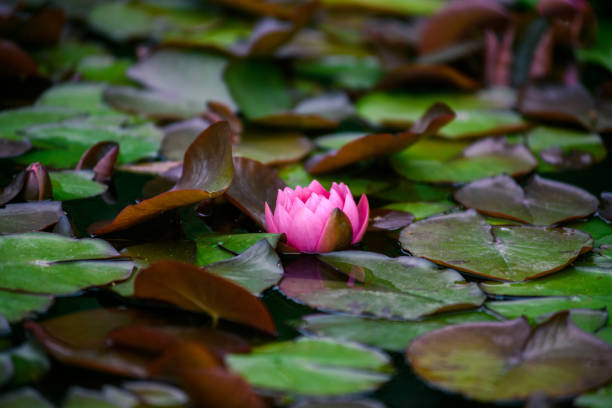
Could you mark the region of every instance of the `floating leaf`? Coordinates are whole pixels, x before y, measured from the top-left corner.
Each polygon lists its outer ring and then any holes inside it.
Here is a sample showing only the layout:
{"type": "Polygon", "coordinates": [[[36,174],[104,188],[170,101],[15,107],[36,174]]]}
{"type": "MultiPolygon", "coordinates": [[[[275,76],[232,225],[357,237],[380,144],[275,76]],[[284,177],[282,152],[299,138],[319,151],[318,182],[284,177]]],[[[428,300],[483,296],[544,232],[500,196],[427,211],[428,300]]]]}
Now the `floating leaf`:
{"type": "Polygon", "coordinates": [[[23,234],[0,236],[0,273],[0,287],[12,290],[17,290],[35,293],[68,294],[87,287],[105,285],[114,281],[128,278],[134,266],[131,261],[113,258],[119,255],[107,242],[96,239],[74,239],[48,233],[27,233],[23,234]]]}
{"type": "Polygon", "coordinates": [[[205,105],[199,100],[182,97],[168,91],[161,91],[141,89],[133,87],[123,86],[114,86],[106,89],[104,93],[104,98],[107,103],[118,110],[157,120],[172,120],[189,118],[203,113],[206,109],[205,105]]]}
{"type": "Polygon", "coordinates": [[[0,354],[0,359],[6,359],[10,360],[14,369],[9,384],[10,387],[15,387],[39,381],[50,369],[50,362],[44,351],[36,342],[31,341],[27,341],[17,347],[0,354]]]}
{"type": "Polygon", "coordinates": [[[38,323],[31,321],[24,325],[35,337],[51,356],[65,364],[78,366],[132,378],[141,378],[147,376],[152,357],[146,354],[141,354],[125,349],[108,347],[107,335],[114,330],[127,326],[163,324],[163,319],[139,311],[120,309],[93,309],[67,314],[38,323]]]}
{"type": "Polygon", "coordinates": [[[22,138],[20,131],[30,126],[39,124],[59,122],[72,117],[78,116],[78,112],[69,108],[38,106],[33,106],[10,110],[0,111],[0,138],[11,140],[21,140],[22,138]]]}
{"type": "Polygon", "coordinates": [[[0,159],[17,157],[25,153],[30,150],[32,146],[30,142],[26,140],[15,140],[0,138],[0,159]]]}
{"type": "Polygon", "coordinates": [[[409,212],[407,212],[389,209],[375,209],[370,211],[370,221],[368,227],[369,230],[396,230],[404,227],[411,223],[415,219],[414,215],[409,212]]]}
{"type": "Polygon", "coordinates": [[[93,180],[95,176],[93,172],[85,170],[79,171],[73,171],[51,172],[49,174],[53,190],[53,196],[55,200],[62,201],[85,198],[101,194],[107,190],[108,187],[93,180]]]}
{"type": "Polygon", "coordinates": [[[600,215],[608,220],[612,221],[612,193],[607,192],[603,192],[601,195],[601,206],[599,211],[599,215],[600,215]]]}
{"type": "Polygon", "coordinates": [[[262,239],[266,239],[271,246],[275,248],[279,242],[280,234],[260,233],[253,233],[251,234],[203,234],[190,237],[195,241],[197,248],[196,263],[201,266],[204,266],[212,263],[230,259],[236,254],[242,254],[262,239]]]}
{"type": "Polygon", "coordinates": [[[294,62],[294,67],[298,75],[316,79],[326,82],[330,82],[334,85],[351,89],[369,89],[375,86],[383,74],[383,70],[378,59],[371,57],[359,57],[348,55],[331,55],[313,60],[298,60],[294,62]]]}
{"type": "Polygon", "coordinates": [[[191,265],[168,260],[162,260],[141,271],[136,278],[134,285],[134,296],[141,298],[153,299],[171,303],[181,308],[192,311],[209,313],[215,322],[222,318],[252,326],[267,333],[275,334],[276,330],[273,322],[263,303],[249,292],[231,281],[191,265]]]}
{"type": "MultiPolygon", "coordinates": [[[[106,104],[103,99],[103,93],[106,86],[104,84],[88,83],[80,83],[74,82],[57,85],[47,90],[37,101],[37,105],[43,107],[54,107],[58,108],[71,109],[81,114],[88,114],[102,117],[106,121],[110,121],[114,124],[120,123],[126,120],[126,116],[116,111],[106,104]]],[[[50,120],[45,122],[50,123],[50,120]]]]}
{"type": "Polygon", "coordinates": [[[28,128],[25,133],[34,146],[41,149],[20,157],[19,162],[30,162],[37,161],[53,167],[66,168],[75,166],[84,152],[93,145],[100,142],[109,141],[116,142],[121,146],[118,158],[118,163],[127,163],[142,159],[156,156],[163,135],[155,126],[148,124],[137,126],[123,127],[111,125],[102,125],[94,123],[89,120],[76,120],[57,124],[39,125],[28,128]]]}
{"type": "Polygon", "coordinates": [[[99,142],[88,149],[81,157],[74,170],[94,170],[94,181],[104,181],[111,178],[114,170],[115,163],[118,157],[119,149],[119,145],[114,142],[99,142]]]}
{"type": "Polygon", "coordinates": [[[278,176],[275,170],[257,161],[241,157],[237,157],[233,159],[235,176],[233,182],[225,194],[227,199],[243,211],[262,227],[265,227],[265,216],[264,211],[266,201],[271,208],[275,208],[277,193],[278,189],[283,189],[286,185],[278,176]]]}
{"type": "Polygon", "coordinates": [[[485,139],[469,145],[465,142],[447,141],[426,139],[416,143],[407,149],[391,156],[391,164],[398,173],[411,180],[429,182],[468,182],[488,177],[504,174],[515,176],[523,175],[531,172],[537,165],[537,161],[523,144],[510,145],[503,139],[485,139]]]}
{"type": "Polygon", "coordinates": [[[517,281],[532,279],[561,270],[581,254],[592,249],[593,239],[587,234],[577,230],[562,228],[545,228],[521,226],[492,226],[473,210],[463,212],[431,218],[414,223],[402,230],[400,240],[403,247],[414,255],[423,257],[445,266],[479,276],[502,280],[517,281]]]}
{"type": "Polygon", "coordinates": [[[35,312],[44,312],[53,304],[53,297],[49,295],[43,295],[24,293],[17,293],[0,290],[0,314],[6,318],[9,322],[14,323],[18,322],[30,316],[35,312]]]}
{"type": "Polygon", "coordinates": [[[300,330],[309,333],[313,333],[319,336],[331,337],[343,341],[353,341],[393,351],[403,351],[411,341],[421,335],[434,330],[451,325],[479,321],[497,321],[492,315],[479,311],[467,311],[448,314],[442,314],[428,317],[418,321],[395,321],[370,319],[357,316],[321,314],[305,316],[299,326],[300,330]]]}
{"type": "Polygon", "coordinates": [[[9,204],[0,210],[0,235],[30,232],[43,230],[57,223],[64,214],[61,203],[57,201],[40,201],[24,203],[9,204]]]}
{"type": "Polygon", "coordinates": [[[293,132],[272,132],[268,131],[264,132],[247,130],[241,137],[240,142],[232,147],[234,155],[244,157],[255,160],[267,165],[278,165],[296,162],[308,155],[313,147],[309,139],[299,133],[293,132]]]}
{"type": "Polygon", "coordinates": [[[162,212],[221,195],[229,186],[232,180],[233,172],[231,157],[231,148],[230,131],[227,122],[218,122],[205,129],[190,146],[185,154],[182,173],[181,177],[173,189],[142,201],[137,204],[127,206],[107,225],[94,229],[93,234],[104,234],[125,229],[150,219],[162,212]]]}
{"type": "Polygon", "coordinates": [[[203,108],[208,101],[215,101],[223,103],[233,109],[234,102],[222,77],[227,62],[224,58],[210,54],[194,51],[166,48],[157,51],[144,60],[131,67],[128,72],[129,77],[155,90],[169,93],[179,98],[200,103],[203,108]]]}
{"type": "Polygon", "coordinates": [[[365,348],[354,343],[340,342],[328,339],[319,339],[302,337],[292,341],[274,343],[256,348],[250,355],[231,355],[226,360],[230,370],[238,373],[254,386],[293,394],[308,395],[335,395],[368,391],[375,388],[389,378],[383,373],[389,361],[388,357],[379,352],[365,348]]]}
{"type": "Polygon", "coordinates": [[[189,146],[210,124],[209,122],[199,117],[184,121],[173,123],[164,128],[164,134],[165,134],[160,153],[165,159],[172,160],[182,160],[186,151],[189,146]]]}
{"type": "Polygon", "coordinates": [[[490,301],[486,303],[486,307],[504,317],[508,319],[514,319],[523,316],[527,318],[530,323],[541,323],[549,318],[554,314],[561,311],[568,310],[572,321],[582,330],[593,333],[605,325],[608,320],[608,314],[604,309],[591,308],[587,308],[598,304],[579,297],[566,298],[552,297],[537,298],[507,301],[490,301]]]}
{"type": "Polygon", "coordinates": [[[596,211],[598,206],[598,199],[586,191],[570,185],[542,178],[536,175],[529,180],[523,190],[511,177],[501,176],[475,181],[463,187],[455,192],[455,199],[467,208],[474,208],[483,213],[535,225],[549,225],[587,217],[596,211]]]}
{"type": "Polygon", "coordinates": [[[372,134],[353,139],[336,150],[311,157],[305,164],[306,169],[312,174],[318,174],[336,170],[350,164],[371,158],[386,155],[397,152],[416,142],[419,138],[423,138],[436,133],[443,126],[452,121],[455,115],[446,105],[436,104],[429,108],[425,114],[409,131],[396,134],[372,134]]]}
{"type": "Polygon", "coordinates": [[[341,9],[353,8],[360,10],[364,9],[376,12],[381,12],[412,16],[415,15],[429,15],[435,13],[445,4],[444,0],[422,0],[392,1],[380,2],[376,0],[323,0],[323,4],[329,9],[337,8],[341,9]]]}
{"type": "Polygon", "coordinates": [[[606,156],[606,149],[599,134],[575,131],[571,129],[546,127],[540,126],[528,132],[527,143],[529,148],[538,158],[539,163],[538,170],[543,172],[552,171],[558,171],[587,168],[603,160],[606,156]]]}
{"type": "Polygon", "coordinates": [[[385,206],[386,209],[397,211],[404,211],[413,214],[415,220],[419,220],[448,211],[457,207],[451,201],[443,200],[444,201],[428,202],[415,202],[395,203],[385,206]]]}
{"type": "Polygon", "coordinates": [[[595,391],[583,394],[574,400],[574,404],[579,407],[594,408],[604,408],[609,407],[612,402],[612,386],[605,386],[595,391]]]}
{"type": "Polygon", "coordinates": [[[389,319],[412,319],[440,312],[478,307],[484,300],[484,296],[474,283],[468,283],[456,272],[448,269],[440,270],[426,260],[410,257],[389,258],[383,255],[360,251],[344,251],[317,256],[320,260],[336,268],[337,272],[326,270],[323,265],[310,258],[304,258],[288,265],[279,289],[285,294],[318,309],[342,311],[354,314],[372,315],[389,319]]]}
{"type": "MultiPolygon", "coordinates": [[[[395,127],[405,128],[418,120],[432,104],[441,102],[447,105],[456,114],[456,118],[441,131],[441,136],[451,139],[469,138],[516,132],[526,129],[527,125],[518,114],[507,109],[507,101],[498,102],[492,101],[487,95],[451,94],[410,94],[375,92],[362,97],[356,104],[356,108],[359,115],[370,122],[391,125],[395,127]]],[[[502,100],[509,99],[505,95],[502,100]]]]}
{"type": "Polygon", "coordinates": [[[49,402],[37,391],[33,388],[27,387],[5,393],[0,397],[0,403],[2,407],[7,408],[53,408],[53,405],[49,402]]]}
{"type": "Polygon", "coordinates": [[[556,398],[572,396],[606,383],[612,376],[612,346],[577,328],[569,319],[569,313],[558,313],[544,323],[532,330],[525,319],[496,323],[472,323],[454,326],[427,333],[411,343],[407,350],[407,358],[416,374],[440,388],[458,392],[480,401],[503,401],[524,400],[535,394],[556,398]]]}
{"type": "Polygon", "coordinates": [[[206,265],[206,270],[230,280],[249,290],[253,294],[258,295],[279,282],[284,272],[281,262],[278,256],[267,240],[263,239],[236,257],[206,265]]]}

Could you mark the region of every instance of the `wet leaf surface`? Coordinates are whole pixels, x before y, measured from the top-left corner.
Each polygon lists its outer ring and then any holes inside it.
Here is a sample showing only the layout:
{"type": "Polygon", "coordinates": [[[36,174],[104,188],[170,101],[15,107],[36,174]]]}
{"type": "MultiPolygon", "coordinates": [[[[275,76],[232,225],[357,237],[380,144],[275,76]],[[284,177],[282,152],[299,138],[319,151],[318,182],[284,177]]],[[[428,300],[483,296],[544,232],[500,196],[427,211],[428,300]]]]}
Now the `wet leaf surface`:
{"type": "Polygon", "coordinates": [[[491,226],[473,210],[431,218],[412,224],[401,231],[400,240],[403,247],[414,255],[423,257],[445,266],[479,276],[501,280],[516,281],[531,279],[549,274],[562,269],[580,255],[592,248],[593,240],[589,235],[577,230],[561,228],[544,228],[520,226],[491,226]],[[439,246],[440,241],[445,246],[439,246]]]}
{"type": "Polygon", "coordinates": [[[231,281],[191,265],[168,260],[162,260],[141,271],[134,282],[134,295],[139,298],[152,299],[171,303],[182,309],[209,314],[215,323],[221,318],[248,325],[270,334],[275,334],[276,330],[273,322],[266,308],[258,299],[245,289],[231,281]]]}
{"type": "Polygon", "coordinates": [[[523,189],[511,177],[505,176],[478,180],[463,187],[455,192],[455,199],[467,208],[474,208],[483,213],[535,225],[551,225],[574,219],[584,218],[595,212],[598,206],[598,199],[586,191],[570,185],[542,178],[536,175],[530,179],[523,189]]]}
{"type": "Polygon", "coordinates": [[[87,287],[105,285],[117,280],[127,279],[135,266],[130,260],[116,259],[119,255],[109,244],[102,240],[92,239],[72,239],[49,233],[26,233],[22,234],[7,235],[0,237],[0,252],[3,256],[0,265],[0,287],[6,289],[49,294],[68,294],[87,287]]]}
{"type": "Polygon", "coordinates": [[[375,316],[388,319],[412,319],[445,311],[467,309],[480,306],[485,298],[474,283],[468,283],[456,272],[448,269],[440,270],[425,260],[407,257],[391,258],[379,254],[357,251],[344,251],[317,256],[320,260],[334,267],[335,271],[329,269],[312,258],[302,258],[286,266],[286,273],[280,285],[281,292],[316,309],[341,311],[353,314],[375,316]]]}
{"type": "Polygon", "coordinates": [[[291,394],[308,395],[335,395],[361,392],[373,389],[389,378],[384,372],[389,359],[385,354],[352,343],[340,342],[328,339],[315,339],[303,337],[296,340],[271,344],[254,349],[251,355],[232,355],[226,360],[230,370],[240,374],[250,383],[255,386],[291,394]]]}
{"type": "Polygon", "coordinates": [[[468,182],[487,177],[504,174],[508,174],[515,177],[529,173],[536,167],[537,162],[527,148],[521,144],[511,145],[503,139],[494,139],[490,138],[470,144],[463,142],[453,142],[429,139],[421,141],[401,152],[391,156],[391,164],[395,171],[410,180],[422,182],[468,182]]]}
{"type": "Polygon", "coordinates": [[[603,384],[612,376],[612,350],[609,345],[572,325],[567,312],[557,314],[534,329],[523,319],[497,323],[475,323],[453,326],[425,334],[410,344],[407,350],[407,357],[417,374],[438,387],[457,392],[481,401],[504,400],[524,400],[536,392],[551,397],[571,396],[603,384]]]}
{"type": "Polygon", "coordinates": [[[45,229],[57,223],[64,214],[61,203],[56,201],[42,201],[36,202],[9,204],[0,209],[0,235],[22,233],[38,231],[45,229]]]}

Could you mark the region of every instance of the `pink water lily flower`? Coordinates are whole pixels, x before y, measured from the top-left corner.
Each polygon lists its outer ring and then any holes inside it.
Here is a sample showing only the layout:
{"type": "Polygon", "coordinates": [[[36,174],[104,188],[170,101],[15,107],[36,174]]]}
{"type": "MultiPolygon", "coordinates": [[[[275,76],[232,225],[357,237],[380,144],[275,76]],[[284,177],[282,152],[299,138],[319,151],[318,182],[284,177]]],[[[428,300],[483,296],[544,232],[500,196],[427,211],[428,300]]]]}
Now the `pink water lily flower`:
{"type": "Polygon", "coordinates": [[[369,204],[366,196],[362,195],[357,206],[348,187],[343,183],[338,184],[334,182],[329,192],[315,179],[306,187],[297,186],[294,190],[288,187],[283,190],[278,190],[275,212],[272,212],[267,201],[265,205],[266,227],[269,233],[286,233],[287,243],[296,249],[305,252],[327,252],[339,248],[330,247],[330,235],[335,233],[331,215],[337,207],[349,219],[352,230],[352,237],[351,244],[359,242],[362,238],[367,228],[369,216],[369,204]]]}

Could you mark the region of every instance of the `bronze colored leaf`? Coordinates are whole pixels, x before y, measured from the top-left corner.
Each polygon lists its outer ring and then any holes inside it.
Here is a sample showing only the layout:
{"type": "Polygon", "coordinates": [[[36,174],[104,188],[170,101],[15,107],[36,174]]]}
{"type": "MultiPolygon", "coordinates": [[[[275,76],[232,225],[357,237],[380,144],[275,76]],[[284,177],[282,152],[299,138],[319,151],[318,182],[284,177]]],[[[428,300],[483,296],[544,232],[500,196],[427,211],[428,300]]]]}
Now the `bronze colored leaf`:
{"type": "Polygon", "coordinates": [[[400,151],[414,143],[419,139],[436,133],[442,127],[455,118],[454,112],[444,104],[438,103],[433,105],[409,131],[396,134],[370,134],[351,141],[338,149],[327,153],[314,156],[306,162],[305,167],[312,174],[318,174],[328,172],[365,159],[386,155],[400,151]]]}
{"type": "Polygon", "coordinates": [[[88,169],[92,169],[95,174],[94,180],[98,181],[102,181],[110,179],[113,173],[115,164],[119,153],[119,144],[115,142],[99,142],[88,149],[81,157],[75,169],[75,170],[88,169]]]}
{"type": "Polygon", "coordinates": [[[235,176],[232,184],[225,194],[229,201],[238,207],[262,227],[265,228],[265,215],[264,210],[266,201],[271,208],[275,208],[276,199],[278,190],[286,187],[286,184],[280,179],[275,170],[257,161],[241,157],[234,157],[234,166],[235,176]]]}
{"type": "Polygon", "coordinates": [[[187,310],[206,313],[210,315],[215,323],[221,318],[248,325],[273,335],[277,333],[274,324],[264,304],[247,290],[229,280],[208,272],[193,265],[167,260],[162,260],[141,271],[136,278],[134,285],[134,295],[139,298],[153,299],[170,303],[187,310]]]}

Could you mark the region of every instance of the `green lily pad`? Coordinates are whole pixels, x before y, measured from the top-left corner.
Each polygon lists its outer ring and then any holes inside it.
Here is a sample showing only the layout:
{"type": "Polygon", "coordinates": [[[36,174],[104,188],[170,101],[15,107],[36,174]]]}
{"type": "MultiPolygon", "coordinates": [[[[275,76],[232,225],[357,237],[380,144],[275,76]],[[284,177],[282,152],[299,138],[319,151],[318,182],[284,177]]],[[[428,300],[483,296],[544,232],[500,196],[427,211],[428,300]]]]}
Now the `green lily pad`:
{"type": "Polygon", "coordinates": [[[391,187],[381,191],[375,192],[373,195],[377,198],[384,200],[396,202],[437,202],[447,200],[452,190],[447,187],[439,186],[434,186],[427,184],[410,182],[404,179],[393,182],[391,187]]]}
{"type": "Polygon", "coordinates": [[[269,344],[253,349],[252,353],[247,355],[231,355],[226,358],[229,369],[243,376],[253,386],[299,395],[337,395],[362,392],[374,389],[389,378],[386,373],[389,360],[387,356],[380,352],[365,348],[356,344],[332,340],[301,337],[296,340],[269,344]]]}
{"type": "Polygon", "coordinates": [[[524,296],[531,297],[554,296],[567,298],[568,305],[573,304],[573,308],[606,308],[612,311],[612,266],[600,266],[587,260],[583,260],[560,272],[537,280],[515,283],[484,282],[479,285],[486,292],[492,295],[524,296]]]}
{"type": "Polygon", "coordinates": [[[138,403],[137,398],[124,390],[113,387],[106,387],[100,392],[92,390],[84,389],[80,387],[71,387],[68,392],[61,408],[112,408],[133,407],[138,403]]]}
{"type": "Polygon", "coordinates": [[[12,290],[17,290],[35,293],[62,294],[68,294],[87,287],[104,285],[114,281],[128,278],[134,266],[132,261],[108,259],[119,255],[106,241],[95,239],[73,239],[54,234],[44,233],[27,233],[24,234],[0,236],[0,287],[12,290]]]}
{"type": "MultiPolygon", "coordinates": [[[[598,389],[598,390],[581,395],[574,400],[574,404],[579,407],[592,408],[609,408],[612,404],[612,384],[598,389]]],[[[612,64],[611,64],[610,70],[612,70],[612,64]]]]}
{"type": "Polygon", "coordinates": [[[585,222],[571,224],[570,227],[576,229],[586,232],[590,234],[594,240],[594,247],[598,247],[603,244],[612,244],[612,225],[611,225],[599,218],[592,218],[585,222]]]}
{"type": "Polygon", "coordinates": [[[375,92],[365,96],[357,102],[356,109],[360,116],[369,121],[376,123],[406,125],[416,122],[425,112],[427,108],[437,102],[446,103],[456,114],[456,118],[442,129],[440,133],[443,137],[451,139],[471,138],[471,137],[510,133],[526,129],[526,124],[518,114],[508,109],[508,104],[505,96],[502,102],[496,102],[482,95],[458,94],[410,94],[375,92]]]}
{"type": "Polygon", "coordinates": [[[430,332],[414,340],[407,349],[407,358],[416,374],[436,386],[445,390],[459,392],[465,396],[484,402],[525,400],[535,394],[553,398],[569,397],[604,384],[612,378],[612,347],[572,324],[567,311],[556,315],[532,330],[525,318],[496,323],[467,323],[430,332]]]}
{"type": "Polygon", "coordinates": [[[155,407],[175,407],[177,408],[186,406],[189,402],[189,398],[183,390],[165,383],[148,381],[133,381],[131,382],[122,383],[122,387],[138,397],[142,401],[147,405],[155,407]]]}
{"type": "Polygon", "coordinates": [[[54,86],[41,95],[37,102],[37,106],[41,106],[61,108],[70,108],[82,114],[87,114],[100,116],[104,116],[105,122],[110,118],[117,120],[125,120],[126,116],[116,111],[104,102],[103,97],[103,93],[105,88],[105,84],[87,83],[68,83],[54,86]]]}
{"type": "Polygon", "coordinates": [[[406,202],[389,204],[383,208],[409,212],[413,214],[416,220],[422,219],[448,211],[458,207],[453,203],[446,200],[434,202],[406,202]]]}
{"type": "Polygon", "coordinates": [[[300,60],[296,61],[294,66],[297,74],[308,78],[312,78],[336,86],[351,89],[369,89],[375,86],[383,75],[383,69],[378,59],[371,57],[359,57],[348,55],[332,55],[314,60],[300,60]]]}
{"type": "Polygon", "coordinates": [[[485,139],[471,144],[467,142],[426,139],[416,143],[403,151],[391,156],[391,165],[399,174],[412,181],[429,182],[469,182],[483,178],[505,174],[516,176],[527,174],[533,170],[537,164],[536,160],[526,147],[521,144],[510,145],[503,139],[485,139]]]}
{"type": "Polygon", "coordinates": [[[571,185],[542,178],[536,175],[529,180],[525,187],[521,188],[511,177],[503,176],[478,180],[467,185],[455,192],[455,199],[466,207],[476,209],[482,213],[535,225],[550,225],[573,219],[584,218],[592,214],[597,210],[599,203],[597,198],[586,191],[571,185]]]}
{"type": "Polygon", "coordinates": [[[593,240],[589,235],[581,231],[564,228],[545,228],[521,226],[490,226],[484,218],[473,210],[431,218],[414,223],[402,230],[399,239],[402,247],[416,256],[424,257],[442,265],[479,276],[502,280],[521,281],[546,275],[562,269],[580,255],[592,248],[593,240]]]}
{"type": "Polygon", "coordinates": [[[166,48],[157,51],[146,59],[132,66],[128,71],[128,76],[154,90],[166,92],[179,98],[184,98],[190,101],[198,101],[203,108],[207,102],[214,101],[223,103],[231,108],[235,106],[234,102],[222,77],[227,62],[225,58],[201,52],[166,48]]]}
{"type": "Polygon", "coordinates": [[[497,319],[490,314],[480,311],[467,311],[433,316],[417,321],[397,321],[370,319],[357,316],[321,314],[305,316],[298,327],[301,331],[344,341],[353,341],[393,351],[403,351],[410,342],[417,337],[430,331],[451,325],[469,322],[486,321],[496,321],[497,319]]]}
{"type": "Polygon", "coordinates": [[[23,138],[20,131],[34,125],[46,123],[53,123],[62,121],[66,119],[78,116],[79,112],[70,108],[60,107],[34,106],[27,107],[0,112],[0,138],[12,140],[22,140],[23,138]]]}
{"type": "MultiPolygon", "coordinates": [[[[201,100],[191,99],[185,97],[181,97],[167,91],[161,91],[142,89],[126,86],[114,86],[106,89],[104,93],[105,101],[116,109],[124,112],[158,120],[163,120],[184,119],[199,115],[206,111],[206,107],[201,100]]],[[[201,131],[194,136],[194,140],[198,136],[201,131]]]]}
{"type": "Polygon", "coordinates": [[[30,340],[17,347],[6,351],[0,354],[0,360],[10,360],[13,370],[12,374],[10,378],[9,387],[15,387],[38,381],[44,375],[50,370],[51,362],[39,344],[34,341],[30,340]]]}
{"type": "Polygon", "coordinates": [[[0,314],[6,318],[10,323],[15,323],[32,316],[36,312],[44,312],[50,307],[53,302],[53,297],[48,295],[43,295],[24,293],[17,293],[0,290],[0,314]]]}
{"type": "Polygon", "coordinates": [[[241,135],[241,141],[232,147],[234,155],[244,157],[258,161],[268,165],[277,165],[297,162],[309,154],[313,147],[309,139],[297,132],[261,132],[247,131],[241,135]]]}
{"type": "Polygon", "coordinates": [[[285,275],[280,285],[281,292],[316,309],[341,311],[356,314],[372,315],[389,319],[412,319],[445,311],[467,309],[477,307],[484,301],[484,297],[475,284],[466,282],[459,273],[449,269],[441,270],[425,260],[412,257],[390,258],[380,254],[361,251],[341,251],[317,256],[320,260],[334,267],[336,271],[327,270],[324,265],[311,258],[303,258],[287,266],[285,275]]]}
{"type": "Polygon", "coordinates": [[[62,201],[85,198],[95,196],[101,194],[107,190],[107,186],[93,180],[95,174],[91,171],[80,170],[82,171],[73,171],[51,172],[49,174],[51,181],[53,192],[53,196],[55,200],[62,201]]]}
{"type": "Polygon", "coordinates": [[[232,258],[235,254],[239,254],[243,253],[262,239],[266,239],[271,246],[275,248],[280,238],[280,234],[258,233],[252,233],[250,234],[204,234],[191,237],[197,245],[196,264],[203,266],[232,258]]]}
{"type": "Polygon", "coordinates": [[[555,313],[569,309],[571,320],[581,329],[592,333],[604,326],[608,319],[608,314],[603,308],[602,303],[585,297],[574,296],[569,298],[553,297],[546,297],[507,301],[489,301],[484,305],[491,310],[509,319],[513,319],[524,316],[528,319],[530,323],[541,323],[549,318],[555,313]]]}
{"type": "Polygon", "coordinates": [[[88,24],[95,30],[103,34],[116,41],[123,41],[139,37],[146,37],[151,33],[155,32],[160,24],[159,20],[154,17],[141,8],[134,4],[116,1],[116,2],[111,1],[100,4],[93,8],[89,14],[87,20],[88,24]]]}
{"type": "Polygon", "coordinates": [[[262,237],[262,239],[242,253],[232,258],[206,265],[205,269],[210,272],[220,275],[244,287],[254,294],[259,295],[265,290],[273,286],[279,282],[284,272],[280,259],[268,241],[262,237]]]}
{"type": "Polygon", "coordinates": [[[72,167],[77,164],[82,154],[91,146],[102,141],[113,141],[119,143],[120,147],[118,159],[118,163],[129,163],[140,159],[156,157],[163,135],[159,129],[150,124],[135,126],[124,127],[109,125],[101,125],[92,123],[88,120],[75,120],[56,124],[39,125],[28,128],[25,133],[27,138],[31,140],[33,146],[41,149],[19,157],[20,162],[33,162],[38,161],[45,165],[62,168],[72,167]]]}
{"type": "Polygon", "coordinates": [[[130,59],[118,58],[108,55],[93,55],[84,58],[80,61],[76,70],[85,81],[105,82],[111,84],[125,84],[130,82],[126,77],[127,70],[132,63],[130,59]]]}
{"type": "Polygon", "coordinates": [[[236,61],[228,66],[225,72],[225,79],[233,97],[243,114],[251,120],[273,115],[279,113],[290,111],[293,106],[293,102],[282,71],[274,64],[256,61],[236,61]]]}
{"type": "Polygon", "coordinates": [[[352,7],[359,9],[367,9],[378,12],[382,12],[393,13],[403,15],[429,15],[433,14],[442,8],[446,4],[445,0],[392,0],[383,2],[376,0],[323,0],[322,2],[325,6],[330,8],[337,7],[343,8],[352,7]]]}
{"type": "Polygon", "coordinates": [[[604,160],[607,154],[605,146],[601,138],[598,134],[578,131],[570,129],[547,127],[541,126],[529,131],[527,138],[527,145],[532,152],[538,159],[539,164],[537,169],[541,172],[551,172],[586,168],[604,160]]]}
{"type": "Polygon", "coordinates": [[[4,408],[54,408],[54,406],[49,402],[37,391],[33,388],[28,387],[8,392],[0,396],[0,405],[4,408]]]}

